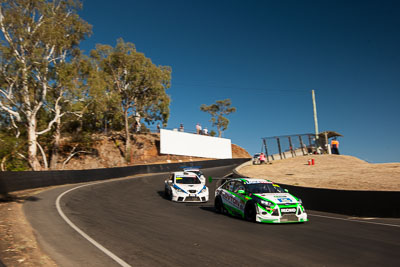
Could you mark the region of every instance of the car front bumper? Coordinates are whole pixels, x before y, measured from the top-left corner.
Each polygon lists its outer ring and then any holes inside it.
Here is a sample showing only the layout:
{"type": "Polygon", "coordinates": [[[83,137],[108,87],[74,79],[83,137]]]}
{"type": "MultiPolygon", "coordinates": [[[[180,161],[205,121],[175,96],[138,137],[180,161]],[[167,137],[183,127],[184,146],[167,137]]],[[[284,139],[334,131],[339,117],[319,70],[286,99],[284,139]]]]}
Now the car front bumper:
{"type": "Polygon", "coordinates": [[[297,209],[296,213],[286,214],[281,214],[279,211],[277,215],[273,215],[258,207],[256,218],[257,223],[258,222],[265,223],[299,223],[308,221],[307,215],[308,214],[304,212],[304,210],[299,207],[297,207],[297,209]]]}
{"type": "Polygon", "coordinates": [[[172,201],[179,202],[208,202],[209,198],[208,191],[207,193],[193,194],[180,193],[176,194],[172,197],[172,201]]]}

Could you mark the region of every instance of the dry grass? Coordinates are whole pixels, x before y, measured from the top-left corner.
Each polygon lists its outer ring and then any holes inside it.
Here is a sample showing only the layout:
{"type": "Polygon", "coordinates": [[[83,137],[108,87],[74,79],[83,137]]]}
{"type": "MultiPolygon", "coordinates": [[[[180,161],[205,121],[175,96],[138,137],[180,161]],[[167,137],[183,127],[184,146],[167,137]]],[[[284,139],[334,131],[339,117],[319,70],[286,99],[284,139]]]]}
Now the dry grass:
{"type": "Polygon", "coordinates": [[[35,195],[44,189],[33,189],[16,192],[5,196],[0,194],[0,260],[7,266],[25,266],[29,267],[44,266],[56,266],[56,264],[40,249],[34,236],[34,232],[29,223],[25,218],[22,208],[23,203],[26,201],[37,201],[35,195]]]}
{"type": "Polygon", "coordinates": [[[370,164],[355,157],[342,155],[313,155],[311,156],[301,156],[284,160],[273,161],[273,164],[257,165],[253,165],[242,167],[239,172],[244,175],[251,177],[267,178],[278,183],[310,187],[337,189],[356,190],[400,191],[400,163],[370,164]],[[308,160],[314,158],[315,160],[315,165],[308,165],[308,160]]]}

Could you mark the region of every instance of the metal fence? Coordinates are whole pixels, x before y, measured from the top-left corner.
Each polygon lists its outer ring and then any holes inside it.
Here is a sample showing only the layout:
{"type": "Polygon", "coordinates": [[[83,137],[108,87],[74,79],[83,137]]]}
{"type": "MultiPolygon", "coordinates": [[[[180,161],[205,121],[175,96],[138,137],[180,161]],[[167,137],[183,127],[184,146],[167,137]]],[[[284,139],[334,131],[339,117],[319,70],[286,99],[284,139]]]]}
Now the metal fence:
{"type": "Polygon", "coordinates": [[[301,156],[317,153],[317,146],[315,140],[315,134],[311,134],[301,134],[289,135],[266,137],[262,138],[262,147],[261,152],[265,153],[267,162],[279,159],[284,159],[292,157],[301,156]]]}

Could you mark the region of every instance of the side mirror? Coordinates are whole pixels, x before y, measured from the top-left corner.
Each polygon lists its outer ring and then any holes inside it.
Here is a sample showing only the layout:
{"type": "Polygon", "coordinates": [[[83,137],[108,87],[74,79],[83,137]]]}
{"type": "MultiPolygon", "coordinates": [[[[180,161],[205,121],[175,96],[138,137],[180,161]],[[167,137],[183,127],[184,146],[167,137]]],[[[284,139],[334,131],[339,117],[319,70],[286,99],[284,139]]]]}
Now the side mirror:
{"type": "Polygon", "coordinates": [[[245,190],[238,190],[238,194],[245,194],[245,190]]]}
{"type": "Polygon", "coordinates": [[[174,182],[172,180],[168,180],[168,184],[170,185],[174,182]]]}

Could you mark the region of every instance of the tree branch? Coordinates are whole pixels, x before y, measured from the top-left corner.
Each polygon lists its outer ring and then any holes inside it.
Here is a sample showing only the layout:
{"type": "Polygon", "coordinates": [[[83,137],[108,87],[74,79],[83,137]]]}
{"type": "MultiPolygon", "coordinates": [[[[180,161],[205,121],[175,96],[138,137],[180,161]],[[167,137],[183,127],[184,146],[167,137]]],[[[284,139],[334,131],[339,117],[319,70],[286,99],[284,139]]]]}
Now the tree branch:
{"type": "Polygon", "coordinates": [[[48,170],[48,167],[47,158],[44,151],[42,147],[39,143],[40,142],[36,142],[37,145],[42,155],[43,160],[44,164],[45,171],[46,170],[48,170]]]}
{"type": "MultiPolygon", "coordinates": [[[[55,115],[52,121],[50,121],[47,128],[46,129],[39,132],[36,132],[36,135],[41,135],[51,130],[52,127],[54,123],[56,123],[58,119],[62,117],[66,113],[62,113],[61,115],[60,110],[61,110],[60,108],[56,108],[55,111],[55,115]]],[[[55,106],[55,107],[59,107],[59,101],[61,100],[62,96],[59,96],[56,101],[55,106]]]]}
{"type": "Polygon", "coordinates": [[[9,113],[10,117],[13,127],[17,130],[16,137],[17,138],[19,138],[20,134],[19,128],[17,126],[12,115],[10,114],[9,113]]]}
{"type": "Polygon", "coordinates": [[[62,166],[62,170],[64,169],[66,164],[76,155],[79,153],[84,153],[91,154],[91,152],[86,151],[82,150],[80,151],[74,152],[78,145],[76,145],[72,150],[70,153],[69,157],[63,162],[62,166]]]}

